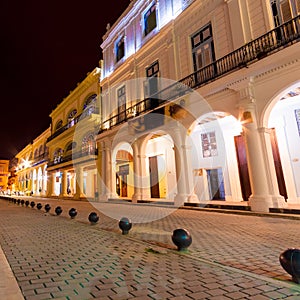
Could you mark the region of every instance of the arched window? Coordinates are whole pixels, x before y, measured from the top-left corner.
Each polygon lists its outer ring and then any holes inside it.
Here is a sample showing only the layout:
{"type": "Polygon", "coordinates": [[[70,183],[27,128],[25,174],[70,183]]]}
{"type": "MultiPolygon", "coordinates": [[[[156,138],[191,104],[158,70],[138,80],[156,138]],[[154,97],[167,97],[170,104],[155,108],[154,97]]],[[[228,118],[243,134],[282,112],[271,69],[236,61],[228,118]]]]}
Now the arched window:
{"type": "Polygon", "coordinates": [[[53,158],[54,164],[56,164],[62,161],[63,159],[63,150],[60,148],[58,148],[54,153],[54,160],[53,158]]]}
{"type": "Polygon", "coordinates": [[[76,142],[73,142],[69,143],[66,149],[66,153],[67,152],[71,151],[76,148],[76,142]]]}
{"type": "Polygon", "coordinates": [[[69,113],[68,118],[68,123],[69,127],[71,127],[75,125],[75,119],[77,112],[77,111],[78,110],[74,109],[69,113]]]}
{"type": "Polygon", "coordinates": [[[95,94],[93,94],[89,96],[84,103],[83,108],[83,112],[85,116],[87,116],[91,114],[96,112],[96,105],[97,95],[95,94]]]}
{"type": "Polygon", "coordinates": [[[84,137],[82,141],[82,153],[90,154],[94,154],[95,152],[95,140],[93,134],[89,134],[84,137]]]}
{"type": "Polygon", "coordinates": [[[62,120],[60,120],[56,123],[55,130],[56,131],[61,128],[63,123],[62,120]]]}
{"type": "Polygon", "coordinates": [[[38,149],[36,149],[34,153],[34,158],[37,158],[39,155],[38,149]]]}
{"type": "Polygon", "coordinates": [[[42,144],[39,148],[39,156],[41,156],[44,152],[44,147],[42,144]]]}

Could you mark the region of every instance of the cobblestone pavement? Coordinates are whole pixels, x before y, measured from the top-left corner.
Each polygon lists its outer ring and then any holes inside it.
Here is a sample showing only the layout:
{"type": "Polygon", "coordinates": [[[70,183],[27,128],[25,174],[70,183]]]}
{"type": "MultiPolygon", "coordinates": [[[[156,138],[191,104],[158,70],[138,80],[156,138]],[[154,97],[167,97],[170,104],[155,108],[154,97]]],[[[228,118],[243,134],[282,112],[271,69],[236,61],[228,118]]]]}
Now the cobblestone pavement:
{"type": "MultiPolygon", "coordinates": [[[[22,206],[0,199],[0,243],[23,295],[25,300],[48,299],[68,299],[72,300],[107,299],[252,299],[300,299],[300,286],[292,282],[290,277],[279,264],[279,256],[282,251],[292,247],[299,248],[300,218],[273,217],[253,214],[244,215],[198,210],[159,208],[149,205],[140,205],[136,206],[110,203],[92,205],[88,202],[79,202],[68,200],[57,200],[30,198],[28,200],[52,205],[49,214],[43,209],[22,206]],[[178,252],[171,239],[172,231],[177,228],[185,228],[192,234],[193,242],[186,252],[178,252]],[[122,235],[118,225],[118,216],[129,216],[134,219],[137,210],[141,210],[136,214],[145,218],[134,224],[128,235],[122,235]],[[88,220],[88,216],[91,211],[96,211],[101,218],[97,224],[91,225],[88,220]],[[78,215],[72,220],[67,212],[72,206],[78,210],[78,215]],[[62,206],[63,212],[60,216],[56,216],[54,210],[57,205],[62,206]]],[[[0,293],[0,300],[11,300],[0,293]]]]}

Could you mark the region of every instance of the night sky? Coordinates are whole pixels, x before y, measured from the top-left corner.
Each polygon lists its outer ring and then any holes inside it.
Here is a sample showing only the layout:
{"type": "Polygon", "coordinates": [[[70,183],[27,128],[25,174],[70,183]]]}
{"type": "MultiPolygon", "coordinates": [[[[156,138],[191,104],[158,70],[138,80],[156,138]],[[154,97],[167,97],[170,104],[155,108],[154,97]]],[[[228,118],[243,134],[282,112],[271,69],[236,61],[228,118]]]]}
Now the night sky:
{"type": "Polygon", "coordinates": [[[1,80],[0,151],[0,159],[11,159],[35,138],[48,128],[51,122],[49,115],[64,98],[85,78],[87,73],[99,65],[99,61],[102,57],[100,45],[108,22],[112,25],[128,6],[131,0],[113,0],[105,2],[105,9],[103,1],[99,0],[78,1],[62,0],[29,0],[25,1],[1,1],[0,8],[0,32],[1,48],[0,71],[1,80]]]}

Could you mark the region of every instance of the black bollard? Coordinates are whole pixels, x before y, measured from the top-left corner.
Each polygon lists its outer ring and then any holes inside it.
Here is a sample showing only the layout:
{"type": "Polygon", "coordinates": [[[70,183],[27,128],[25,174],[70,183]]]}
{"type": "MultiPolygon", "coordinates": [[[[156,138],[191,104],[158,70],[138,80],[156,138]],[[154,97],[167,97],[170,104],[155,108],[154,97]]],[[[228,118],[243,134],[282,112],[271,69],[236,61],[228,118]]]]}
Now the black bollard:
{"type": "Polygon", "coordinates": [[[91,212],[88,217],[88,219],[92,225],[97,223],[99,221],[99,217],[96,212],[91,212]]]}
{"type": "Polygon", "coordinates": [[[17,204],[20,204],[21,200],[19,198],[17,201],[17,204]]]}
{"type": "Polygon", "coordinates": [[[30,203],[27,199],[25,202],[25,206],[28,207],[30,203]]]}
{"type": "Polygon", "coordinates": [[[76,217],[77,213],[76,209],[75,208],[71,208],[69,211],[69,217],[70,215],[71,219],[74,219],[76,217]]]}
{"type": "Polygon", "coordinates": [[[42,208],[42,204],[40,203],[38,203],[36,207],[37,207],[38,211],[39,210],[42,208]]]}
{"type": "Polygon", "coordinates": [[[22,198],[21,203],[22,207],[23,206],[25,202],[22,198]]]}
{"type": "Polygon", "coordinates": [[[173,243],[177,246],[177,250],[180,251],[186,251],[189,246],[190,246],[192,242],[192,238],[189,232],[185,229],[180,228],[174,230],[172,235],[172,239],[173,243]]]}
{"type": "Polygon", "coordinates": [[[60,215],[62,213],[62,209],[61,206],[57,206],[55,209],[55,211],[56,215],[60,215]]]}
{"type": "Polygon", "coordinates": [[[132,224],[131,222],[128,218],[124,217],[122,217],[119,222],[119,227],[122,231],[123,236],[124,235],[128,234],[129,230],[132,228],[132,224]]]}
{"type": "Polygon", "coordinates": [[[50,204],[46,204],[44,208],[47,213],[49,212],[51,208],[50,204]]]}
{"type": "Polygon", "coordinates": [[[33,201],[31,201],[30,205],[33,209],[35,205],[35,202],[33,201]]]}
{"type": "Polygon", "coordinates": [[[284,270],[292,276],[292,280],[296,283],[300,284],[300,249],[293,248],[289,248],[280,254],[279,259],[280,263],[284,270]]]}

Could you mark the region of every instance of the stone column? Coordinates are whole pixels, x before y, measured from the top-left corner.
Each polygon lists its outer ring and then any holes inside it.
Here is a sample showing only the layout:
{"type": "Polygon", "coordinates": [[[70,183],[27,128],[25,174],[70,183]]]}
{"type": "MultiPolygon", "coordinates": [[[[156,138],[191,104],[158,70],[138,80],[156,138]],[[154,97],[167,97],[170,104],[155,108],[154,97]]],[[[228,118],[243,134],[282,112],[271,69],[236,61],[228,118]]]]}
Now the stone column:
{"type": "Polygon", "coordinates": [[[178,128],[173,128],[172,133],[173,132],[172,136],[174,143],[174,150],[176,167],[177,189],[177,193],[174,200],[175,202],[175,206],[180,206],[184,204],[184,202],[188,202],[199,203],[199,200],[197,196],[194,192],[193,183],[193,171],[191,165],[191,146],[187,142],[186,137],[187,137],[185,128],[181,128],[177,127],[178,128]]]}
{"type": "Polygon", "coordinates": [[[76,192],[74,196],[74,200],[75,199],[79,200],[80,198],[84,198],[85,196],[83,192],[83,167],[77,166],[75,170],[76,174],[76,192]]]}
{"type": "Polygon", "coordinates": [[[134,181],[134,193],[132,197],[132,202],[137,203],[137,201],[142,199],[141,190],[141,164],[140,155],[139,150],[140,152],[139,146],[137,142],[135,142],[132,144],[133,154],[133,161],[134,181]]]}
{"type": "Polygon", "coordinates": [[[252,211],[263,212],[269,212],[269,208],[274,207],[285,207],[286,205],[283,197],[279,195],[278,188],[274,183],[275,179],[274,174],[275,170],[271,163],[272,159],[270,151],[270,139],[267,144],[267,137],[261,138],[267,132],[259,129],[256,114],[256,106],[251,83],[239,92],[243,101],[240,101],[241,107],[241,118],[246,145],[246,150],[250,182],[251,186],[252,194],[249,198],[249,203],[252,211]]]}
{"type": "Polygon", "coordinates": [[[112,154],[111,144],[110,140],[106,140],[105,143],[105,157],[104,161],[105,181],[105,199],[107,200],[111,198],[119,198],[119,197],[116,193],[116,173],[114,167],[113,169],[112,154]]]}
{"type": "Polygon", "coordinates": [[[56,176],[56,172],[54,170],[54,172],[50,174],[49,178],[50,182],[50,189],[49,187],[50,196],[56,196],[55,189],[56,176]]]}
{"type": "Polygon", "coordinates": [[[64,197],[68,196],[67,191],[67,175],[68,173],[65,169],[62,173],[62,183],[61,192],[59,196],[62,197],[64,197]]]}

